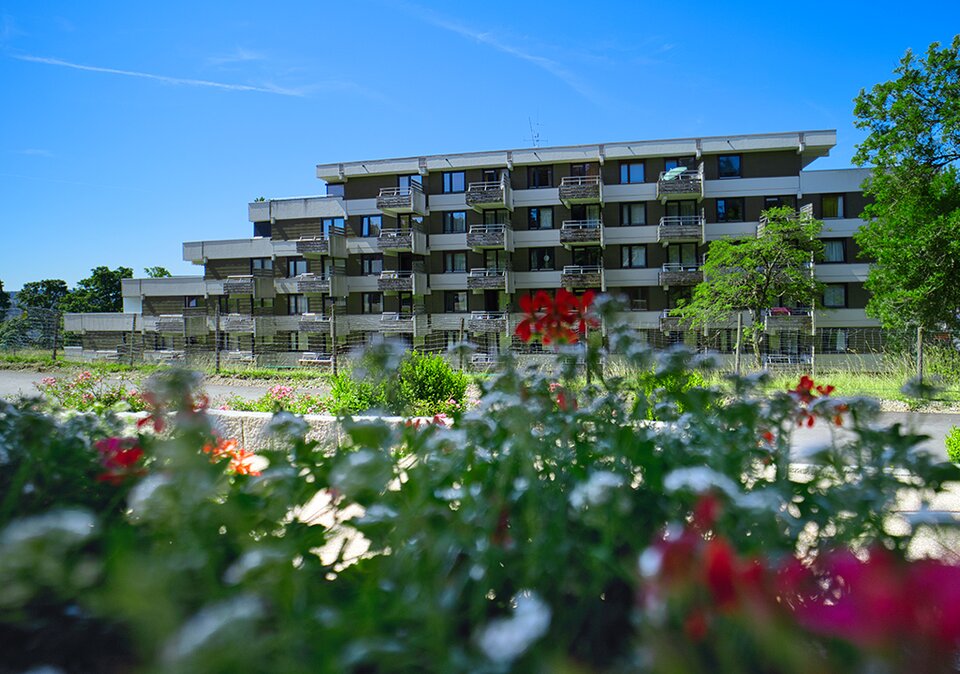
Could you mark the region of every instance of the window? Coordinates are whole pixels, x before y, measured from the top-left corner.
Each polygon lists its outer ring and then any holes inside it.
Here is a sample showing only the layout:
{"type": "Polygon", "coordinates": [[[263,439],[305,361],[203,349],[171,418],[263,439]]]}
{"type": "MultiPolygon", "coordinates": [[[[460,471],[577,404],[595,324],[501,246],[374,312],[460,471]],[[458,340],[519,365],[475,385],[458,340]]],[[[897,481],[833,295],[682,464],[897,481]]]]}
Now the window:
{"type": "Polygon", "coordinates": [[[682,200],[678,201],[670,201],[665,206],[665,215],[675,217],[679,216],[686,217],[693,217],[698,215],[697,208],[697,202],[694,200],[682,200]]]}
{"type": "Polygon", "coordinates": [[[256,237],[261,237],[270,238],[272,235],[272,224],[269,222],[255,222],[253,236],[256,237]]]}
{"type": "Polygon", "coordinates": [[[821,353],[843,353],[847,352],[848,346],[848,333],[846,328],[826,328],[821,331],[821,353]]]}
{"type": "Polygon", "coordinates": [[[578,247],[571,250],[572,258],[572,264],[579,266],[601,266],[602,262],[601,253],[599,248],[591,247],[578,247]]]}
{"type": "Polygon", "coordinates": [[[824,239],[824,263],[841,263],[845,262],[845,243],[844,239],[824,239]]]}
{"type": "Polygon", "coordinates": [[[423,217],[409,214],[402,214],[398,216],[398,225],[400,230],[414,230],[423,231],[423,217]]]}
{"type": "Polygon", "coordinates": [[[365,314],[376,314],[383,313],[382,297],[379,292],[365,292],[361,294],[361,312],[365,314]]]}
{"type": "Polygon", "coordinates": [[[464,251],[454,251],[452,252],[444,252],[443,260],[444,264],[443,268],[445,273],[466,273],[467,253],[464,251]]]}
{"type": "Polygon", "coordinates": [[[625,269],[642,268],[646,268],[646,246],[642,245],[625,245],[621,247],[621,267],[625,269]]]}
{"type": "Polygon", "coordinates": [[[408,190],[413,185],[422,190],[422,177],[418,174],[414,174],[410,175],[404,175],[398,176],[398,187],[402,190],[408,190]]]}
{"type": "Polygon", "coordinates": [[[360,256],[361,268],[361,273],[364,275],[379,275],[383,269],[383,259],[382,254],[363,254],[360,256]]]}
{"type": "Polygon", "coordinates": [[[321,218],[321,230],[324,237],[328,239],[334,228],[341,229],[344,227],[344,218],[321,218]]]}
{"type": "Polygon", "coordinates": [[[287,315],[300,315],[308,312],[308,305],[306,296],[301,294],[292,294],[287,296],[288,302],[287,315]]]}
{"type": "Polygon", "coordinates": [[[530,230],[549,229],[553,229],[553,207],[535,207],[529,209],[528,220],[528,226],[530,230]]]}
{"type": "Polygon", "coordinates": [[[570,176],[575,177],[584,177],[590,175],[590,163],[577,163],[570,165],[570,176]]]}
{"type": "Polygon", "coordinates": [[[273,267],[273,262],[272,258],[251,258],[250,265],[251,263],[251,272],[262,271],[272,271],[273,267]]]}
{"type": "Polygon", "coordinates": [[[482,169],[482,182],[488,183],[491,182],[498,182],[499,178],[497,174],[497,169],[489,168],[491,169],[482,169]]]}
{"type": "Polygon", "coordinates": [[[184,296],[184,308],[199,308],[199,297],[195,296],[184,296]]]}
{"type": "Polygon", "coordinates": [[[461,211],[459,212],[443,212],[443,234],[460,233],[464,233],[467,231],[466,220],[466,213],[461,211]]]}
{"type": "Polygon", "coordinates": [[[382,226],[382,216],[378,215],[370,215],[368,216],[363,216],[361,226],[361,237],[379,237],[382,226]]]}
{"type": "Polygon", "coordinates": [[[326,184],[326,195],[333,197],[344,197],[344,190],[345,186],[341,183],[342,184],[326,184]]]}
{"type": "Polygon", "coordinates": [[[829,284],[825,286],[823,300],[824,306],[830,308],[842,308],[846,307],[846,284],[829,284]]]}
{"type": "Polygon", "coordinates": [[[843,195],[822,195],[822,219],[844,218],[844,202],[843,195]]]}
{"type": "Polygon", "coordinates": [[[723,198],[717,200],[717,222],[740,222],[744,221],[744,202],[743,198],[723,198]]]}
{"type": "Polygon", "coordinates": [[[488,249],[483,251],[483,267],[487,269],[493,269],[504,270],[508,268],[510,260],[509,255],[505,250],[488,249]]]}
{"type": "Polygon", "coordinates": [[[620,184],[630,184],[643,183],[645,180],[645,167],[644,162],[621,162],[620,167],[620,184]]]}
{"type": "Polygon", "coordinates": [[[667,248],[667,259],[668,263],[681,266],[686,269],[697,269],[699,266],[696,243],[681,243],[677,244],[670,244],[667,248]]]}
{"type": "Polygon", "coordinates": [[[555,270],[555,258],[553,248],[530,248],[529,253],[530,271],[551,271],[555,270]]]}
{"type": "Polygon", "coordinates": [[[741,155],[718,155],[718,178],[736,178],[741,177],[741,155]]]}
{"type": "Polygon", "coordinates": [[[483,224],[487,225],[500,224],[504,224],[510,222],[510,214],[508,210],[504,209],[485,209],[483,212],[483,224]]]}
{"type": "Polygon", "coordinates": [[[769,196],[764,198],[763,211],[770,208],[786,206],[793,207],[794,203],[794,197],[786,196],[769,196]]]}
{"type": "Polygon", "coordinates": [[[545,188],[552,187],[553,179],[553,166],[532,166],[528,168],[528,188],[545,188]]]}
{"type": "Polygon", "coordinates": [[[637,203],[625,203],[621,204],[621,226],[633,226],[646,225],[646,212],[645,203],[639,202],[637,203]]]}
{"type": "Polygon", "coordinates": [[[287,259],[287,278],[293,278],[302,274],[307,274],[307,261],[301,257],[293,257],[287,259]]]}
{"type": "Polygon", "coordinates": [[[465,191],[465,175],[463,171],[457,171],[453,172],[443,172],[443,193],[461,193],[465,191]]]}
{"type": "Polygon", "coordinates": [[[673,158],[665,159],[665,170],[668,171],[677,167],[692,168],[695,164],[696,160],[695,157],[683,157],[679,158],[673,158]]]}
{"type": "Polygon", "coordinates": [[[467,311],[467,291],[446,291],[444,297],[444,310],[448,313],[462,313],[467,311]]]}

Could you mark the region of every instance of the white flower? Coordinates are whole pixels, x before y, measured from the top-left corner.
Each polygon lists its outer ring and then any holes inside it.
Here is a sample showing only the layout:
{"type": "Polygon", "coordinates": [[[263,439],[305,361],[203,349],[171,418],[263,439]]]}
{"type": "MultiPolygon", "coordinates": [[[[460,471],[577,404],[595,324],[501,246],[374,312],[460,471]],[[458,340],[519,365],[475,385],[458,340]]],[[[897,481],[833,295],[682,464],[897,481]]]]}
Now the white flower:
{"type": "Polygon", "coordinates": [[[717,489],[733,497],[739,496],[739,490],[735,483],[728,477],[712,469],[702,466],[677,469],[668,474],[664,480],[664,487],[667,492],[674,492],[685,488],[696,493],[701,493],[713,489],[717,489]]]}
{"type": "Polygon", "coordinates": [[[621,487],[626,482],[623,476],[607,471],[600,471],[591,474],[586,482],[580,484],[570,493],[570,502],[572,507],[578,510],[601,505],[607,502],[611,495],[611,491],[621,487]]]}
{"type": "Polygon", "coordinates": [[[53,537],[62,545],[70,545],[82,542],[95,532],[96,522],[92,514],[82,510],[69,509],[54,511],[13,521],[0,535],[0,546],[17,546],[35,540],[53,537]]]}
{"type": "Polygon", "coordinates": [[[168,662],[180,660],[190,656],[203,647],[214,637],[239,622],[246,622],[258,619],[263,615],[263,607],[259,599],[253,596],[245,595],[205,607],[184,623],[180,629],[166,645],[164,649],[164,659],[168,662]]]}
{"type": "Polygon", "coordinates": [[[512,617],[494,619],[479,631],[477,641],[480,650],[491,660],[498,663],[510,663],[524,653],[532,644],[546,633],[549,627],[551,616],[550,608],[534,593],[525,590],[513,598],[514,612],[512,617]]]}

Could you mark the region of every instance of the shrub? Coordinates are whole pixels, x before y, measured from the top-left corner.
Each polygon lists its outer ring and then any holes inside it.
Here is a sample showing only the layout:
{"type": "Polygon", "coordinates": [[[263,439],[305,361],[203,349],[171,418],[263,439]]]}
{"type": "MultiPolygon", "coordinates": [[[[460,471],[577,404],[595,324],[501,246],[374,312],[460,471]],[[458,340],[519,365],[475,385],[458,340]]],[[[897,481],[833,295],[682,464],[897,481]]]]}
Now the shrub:
{"type": "Polygon", "coordinates": [[[277,384],[269,389],[262,397],[252,400],[245,399],[235,395],[230,397],[226,404],[221,408],[239,411],[272,412],[286,411],[301,415],[322,413],[326,411],[328,402],[324,397],[307,393],[298,394],[295,388],[282,384],[277,384]]]}
{"type": "Polygon", "coordinates": [[[80,411],[102,411],[109,408],[127,411],[142,411],[145,407],[145,403],[139,391],[127,381],[111,382],[103,372],[84,371],[70,378],[45,377],[36,385],[39,390],[59,407],[80,411]]]}
{"type": "Polygon", "coordinates": [[[376,382],[357,376],[352,371],[341,371],[331,379],[331,388],[327,401],[327,407],[331,414],[338,416],[350,415],[373,410],[385,410],[387,405],[386,386],[384,381],[376,382]]]}
{"type": "Polygon", "coordinates": [[[945,446],[947,455],[950,461],[956,463],[960,463],[960,426],[953,426],[945,437],[945,446]]]}
{"type": "Polygon", "coordinates": [[[399,397],[402,402],[404,412],[419,415],[432,415],[438,413],[448,413],[457,409],[461,405],[467,390],[467,377],[463,372],[453,369],[447,360],[441,355],[422,354],[414,351],[402,361],[398,374],[399,397]]]}

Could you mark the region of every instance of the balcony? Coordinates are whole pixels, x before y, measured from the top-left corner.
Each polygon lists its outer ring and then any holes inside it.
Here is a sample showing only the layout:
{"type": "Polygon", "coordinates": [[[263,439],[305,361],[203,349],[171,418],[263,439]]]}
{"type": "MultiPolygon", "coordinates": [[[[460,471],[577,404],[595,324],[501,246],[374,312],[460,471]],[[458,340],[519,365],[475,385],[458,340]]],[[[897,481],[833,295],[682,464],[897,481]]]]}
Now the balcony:
{"type": "Polygon", "coordinates": [[[600,176],[570,176],[562,178],[559,188],[559,197],[562,203],[569,209],[573,204],[603,203],[603,184],[600,176]]]}
{"type": "Polygon", "coordinates": [[[701,163],[697,169],[692,169],[681,167],[662,172],[658,178],[656,195],[658,200],[665,201],[672,199],[688,199],[695,198],[699,200],[703,198],[703,164],[701,163]]]}
{"type": "Polygon", "coordinates": [[[812,312],[810,308],[799,308],[775,307],[764,311],[764,330],[768,333],[774,333],[784,331],[810,332],[812,325],[812,312]]]}
{"type": "Polygon", "coordinates": [[[412,334],[416,336],[426,334],[427,330],[427,316],[419,311],[387,312],[382,313],[380,323],[380,331],[384,333],[391,333],[412,334]]]}
{"type": "Polygon", "coordinates": [[[276,333],[276,323],[273,316],[253,316],[245,314],[225,314],[220,316],[220,331],[227,333],[245,333],[261,335],[272,335],[276,333]]]}
{"type": "Polygon", "coordinates": [[[679,286],[693,286],[703,281],[703,275],[699,264],[694,263],[690,264],[678,263],[667,263],[663,265],[659,274],[659,285],[664,287],[679,286]]]}
{"type": "Polygon", "coordinates": [[[427,254],[426,236],[424,232],[414,228],[393,228],[381,230],[378,236],[378,249],[385,254],[393,254],[401,252],[408,252],[418,255],[423,255],[427,254]]]}
{"type": "Polygon", "coordinates": [[[504,174],[499,181],[469,183],[465,196],[466,204],[478,212],[486,209],[502,209],[513,210],[513,202],[512,191],[508,177],[504,174]]]}
{"type": "Polygon", "coordinates": [[[503,333],[507,331],[508,325],[508,316],[507,312],[485,312],[471,312],[467,326],[468,332],[479,333],[503,333]]]}
{"type": "Polygon", "coordinates": [[[331,334],[333,321],[332,317],[322,314],[306,313],[299,316],[298,323],[298,330],[301,332],[319,334],[331,334]]]}
{"type": "Polygon", "coordinates": [[[308,259],[319,259],[325,256],[340,258],[346,258],[347,252],[345,230],[341,227],[333,227],[326,236],[312,237],[302,237],[296,241],[296,253],[308,259]]]}
{"type": "Polygon", "coordinates": [[[497,290],[507,293],[512,293],[514,290],[512,276],[509,269],[493,268],[475,268],[470,270],[467,276],[467,288],[477,293],[487,290],[497,290]]]}
{"type": "Polygon", "coordinates": [[[473,250],[498,249],[514,252],[514,244],[513,231],[510,222],[504,223],[471,225],[467,234],[467,246],[473,250]]]}
{"type": "MultiPolygon", "coordinates": [[[[805,204],[799,211],[794,213],[787,218],[788,223],[795,223],[797,228],[797,234],[799,234],[803,225],[808,224],[813,217],[813,211],[812,204],[805,204]]],[[[757,237],[762,236],[769,222],[769,218],[765,214],[761,214],[757,226],[757,237]]]]}
{"type": "Polygon", "coordinates": [[[665,216],[660,219],[658,230],[658,242],[665,244],[680,242],[703,242],[704,226],[704,216],[665,216]]]}
{"type": "Polygon", "coordinates": [[[561,285],[566,288],[573,289],[588,289],[599,288],[606,291],[604,270],[602,266],[596,265],[570,265],[564,266],[561,275],[561,285]]]}
{"type": "Polygon", "coordinates": [[[683,321],[682,317],[670,315],[672,310],[668,309],[664,309],[660,314],[659,319],[659,324],[661,332],[668,333],[682,330],[683,325],[683,321]]]}
{"type": "Polygon", "coordinates": [[[376,201],[376,207],[385,213],[392,215],[408,214],[423,215],[428,214],[426,199],[421,186],[413,182],[409,187],[381,188],[376,201]]]}
{"type": "Polygon", "coordinates": [[[602,220],[578,220],[576,221],[563,221],[560,232],[560,243],[568,248],[582,246],[604,246],[604,236],[602,220]]]}
{"type": "Polygon", "coordinates": [[[208,331],[205,310],[191,312],[186,311],[182,314],[167,314],[157,316],[154,323],[154,330],[158,333],[180,335],[189,337],[206,335],[208,331]]]}
{"type": "Polygon", "coordinates": [[[235,297],[273,298],[276,294],[272,270],[262,270],[250,275],[238,275],[228,276],[223,282],[223,294],[235,297]]]}
{"type": "Polygon", "coordinates": [[[312,295],[320,295],[325,294],[337,297],[344,297],[348,295],[347,282],[345,275],[340,273],[316,274],[308,273],[296,276],[296,287],[297,293],[312,295]]]}
{"type": "Polygon", "coordinates": [[[383,270],[378,279],[378,291],[386,293],[411,292],[415,295],[422,295],[426,294],[427,285],[425,273],[420,271],[398,270],[383,270]]]}

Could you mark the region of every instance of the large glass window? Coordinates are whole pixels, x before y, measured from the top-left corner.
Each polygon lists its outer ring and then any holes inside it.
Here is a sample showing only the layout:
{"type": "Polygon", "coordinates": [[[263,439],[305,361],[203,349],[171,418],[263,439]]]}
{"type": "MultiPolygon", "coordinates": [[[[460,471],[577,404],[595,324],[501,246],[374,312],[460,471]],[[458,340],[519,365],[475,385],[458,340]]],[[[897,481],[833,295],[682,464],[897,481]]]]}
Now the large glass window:
{"type": "Polygon", "coordinates": [[[823,303],[825,307],[834,308],[842,308],[846,307],[846,284],[827,284],[824,289],[823,303]]]}
{"type": "Polygon", "coordinates": [[[744,202],[743,198],[721,198],[716,201],[717,207],[717,222],[740,222],[744,221],[744,202]]]}
{"type": "Polygon", "coordinates": [[[529,209],[528,218],[528,226],[530,230],[553,229],[553,207],[534,207],[529,209]]]}
{"type": "Polygon", "coordinates": [[[556,267],[556,262],[553,248],[530,248],[529,253],[530,271],[553,271],[556,267]]]}
{"type": "Polygon", "coordinates": [[[334,197],[343,197],[344,195],[345,185],[341,183],[339,184],[332,184],[328,183],[326,186],[326,195],[334,197]]]}
{"type": "Polygon", "coordinates": [[[378,292],[365,292],[361,294],[361,312],[365,314],[378,314],[383,312],[382,295],[378,292]]]}
{"type": "Polygon", "coordinates": [[[845,353],[848,349],[848,332],[846,328],[826,328],[821,331],[821,353],[845,353]]]}
{"type": "Polygon", "coordinates": [[[184,296],[184,308],[197,308],[201,305],[199,304],[200,298],[197,296],[184,296]]]}
{"type": "Polygon", "coordinates": [[[308,304],[306,296],[301,294],[292,294],[287,296],[288,301],[287,312],[288,315],[300,315],[308,312],[308,304]]]}
{"type": "Polygon", "coordinates": [[[444,273],[464,273],[468,270],[466,268],[467,260],[467,253],[464,251],[449,251],[444,253],[444,273]]]}
{"type": "Polygon", "coordinates": [[[453,172],[443,172],[443,193],[460,193],[465,191],[465,175],[463,171],[457,171],[453,172]]]}
{"type": "Polygon", "coordinates": [[[361,230],[361,237],[379,237],[382,226],[382,215],[369,215],[362,217],[361,230]]]}
{"type": "Polygon", "coordinates": [[[404,175],[398,176],[398,187],[402,190],[408,190],[413,185],[414,185],[422,190],[422,177],[418,174],[413,174],[411,175],[404,175]]]}
{"type": "Polygon", "coordinates": [[[270,238],[272,234],[272,224],[269,222],[254,222],[254,232],[253,237],[259,237],[270,238]]]}
{"type": "Polygon", "coordinates": [[[590,163],[576,163],[570,165],[570,175],[573,177],[585,177],[590,175],[590,163]]]}
{"type": "Polygon", "coordinates": [[[678,264],[687,267],[698,267],[699,263],[697,253],[697,243],[680,243],[678,244],[670,244],[667,249],[667,261],[674,265],[678,264]]]}
{"type": "Polygon", "coordinates": [[[458,233],[464,233],[467,231],[466,218],[466,213],[461,211],[456,212],[443,212],[443,234],[458,233]]]}
{"type": "Polygon", "coordinates": [[[307,261],[301,257],[293,257],[287,259],[287,278],[293,278],[302,274],[307,274],[307,261]]]}
{"type": "Polygon", "coordinates": [[[718,155],[718,178],[736,178],[741,177],[741,155],[718,155]]]}
{"type": "Polygon", "coordinates": [[[457,291],[446,291],[444,297],[444,308],[446,313],[462,313],[467,311],[467,291],[455,290],[457,291]]]}
{"type": "Polygon", "coordinates": [[[344,226],[344,218],[321,218],[321,230],[324,237],[328,238],[334,228],[342,229],[344,226]]]}
{"type": "Polygon", "coordinates": [[[665,206],[665,216],[678,216],[689,217],[698,215],[697,208],[697,202],[694,200],[681,200],[677,201],[669,201],[665,206]]]}
{"type": "Polygon", "coordinates": [[[824,262],[829,263],[841,263],[845,262],[845,243],[844,239],[824,239],[824,262]]]}
{"type": "Polygon", "coordinates": [[[361,268],[361,273],[364,275],[379,275],[383,269],[383,259],[382,254],[364,254],[360,256],[361,268]]]}
{"type": "Polygon", "coordinates": [[[630,184],[643,183],[645,180],[645,163],[641,161],[639,162],[621,162],[620,167],[620,184],[630,184]]]}
{"type": "Polygon", "coordinates": [[[646,245],[625,245],[621,247],[621,267],[625,269],[640,268],[644,268],[647,266],[646,259],[646,245]]]}
{"type": "Polygon", "coordinates": [[[528,188],[545,188],[552,187],[553,181],[553,166],[530,166],[528,169],[528,188]]]}
{"type": "Polygon", "coordinates": [[[266,257],[261,258],[251,258],[250,262],[251,266],[251,272],[262,271],[269,271],[273,269],[273,262],[272,258],[266,257]]]}
{"type": "Polygon", "coordinates": [[[668,171],[681,166],[685,168],[694,168],[696,161],[696,157],[681,157],[679,158],[671,158],[665,159],[665,170],[668,171]]]}
{"type": "Polygon", "coordinates": [[[621,204],[621,225],[626,226],[633,226],[646,225],[646,204],[641,201],[636,203],[625,203],[621,204]]]}
{"type": "Polygon", "coordinates": [[[843,195],[838,194],[836,195],[822,195],[822,218],[827,219],[844,218],[844,200],[843,195]]]}

